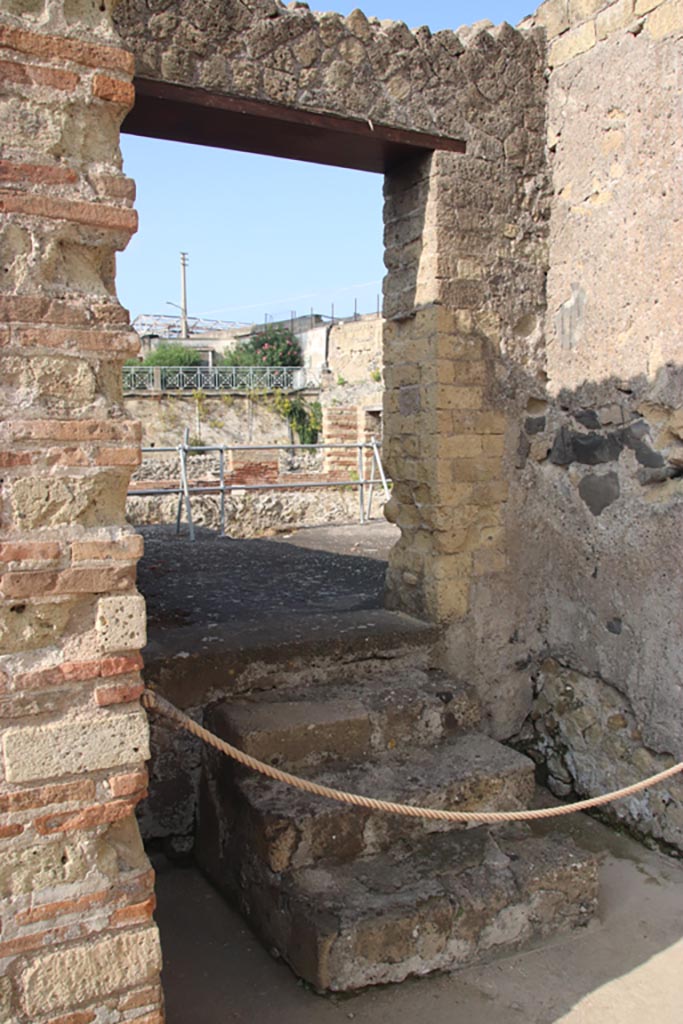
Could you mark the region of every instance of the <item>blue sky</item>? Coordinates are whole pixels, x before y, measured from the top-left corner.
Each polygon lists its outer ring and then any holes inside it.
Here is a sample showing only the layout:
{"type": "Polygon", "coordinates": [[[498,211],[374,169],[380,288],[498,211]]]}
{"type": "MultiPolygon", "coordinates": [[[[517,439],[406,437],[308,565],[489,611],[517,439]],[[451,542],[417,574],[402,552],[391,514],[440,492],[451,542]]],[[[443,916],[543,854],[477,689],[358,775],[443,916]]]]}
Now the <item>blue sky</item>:
{"type": "MultiPolygon", "coordinates": [[[[140,313],[175,314],[173,303],[180,303],[179,252],[188,251],[188,307],[190,315],[242,322],[261,322],[266,314],[277,319],[314,310],[330,316],[332,303],[337,315],[351,315],[356,299],[359,312],[374,312],[384,270],[382,259],[382,176],[260,156],[123,135],[124,171],[136,180],[140,230],[117,260],[118,296],[134,317],[140,313]]],[[[369,0],[362,8],[368,15],[405,21],[411,28],[426,24],[433,30],[453,28],[485,18],[516,24],[534,8],[522,0],[483,0],[455,3],[444,0],[369,0]]],[[[360,4],[339,2],[333,8],[345,16],[360,4]]]]}

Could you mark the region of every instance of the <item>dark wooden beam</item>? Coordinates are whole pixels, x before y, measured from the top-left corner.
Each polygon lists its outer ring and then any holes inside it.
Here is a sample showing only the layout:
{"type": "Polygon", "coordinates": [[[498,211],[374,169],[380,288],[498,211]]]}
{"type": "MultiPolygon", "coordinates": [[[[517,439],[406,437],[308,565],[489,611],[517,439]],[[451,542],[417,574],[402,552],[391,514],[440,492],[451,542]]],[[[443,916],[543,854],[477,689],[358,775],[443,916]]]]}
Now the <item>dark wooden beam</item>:
{"type": "Polygon", "coordinates": [[[461,140],[378,125],[365,121],[293,109],[270,104],[142,78],[135,78],[136,102],[123,124],[122,131],[129,134],[179,141],[381,173],[410,157],[436,150],[465,153],[465,143],[461,140]]]}

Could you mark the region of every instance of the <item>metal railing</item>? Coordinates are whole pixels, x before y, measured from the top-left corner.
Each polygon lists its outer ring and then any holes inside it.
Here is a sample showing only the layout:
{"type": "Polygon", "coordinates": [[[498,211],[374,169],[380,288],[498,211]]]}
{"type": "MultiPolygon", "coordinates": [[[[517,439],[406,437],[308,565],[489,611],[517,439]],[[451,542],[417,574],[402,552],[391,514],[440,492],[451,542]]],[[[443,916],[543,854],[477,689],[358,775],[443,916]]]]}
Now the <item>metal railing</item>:
{"type": "Polygon", "coordinates": [[[375,487],[381,487],[386,501],[390,499],[390,483],[382,463],[379,443],[374,437],[369,442],[312,444],[192,446],[188,444],[189,430],[185,429],[183,444],[173,447],[142,447],[142,454],[177,453],[179,461],[179,477],[177,486],[152,488],[129,489],[127,498],[178,495],[175,533],[179,533],[184,509],[187,517],[190,539],[194,541],[195,535],[191,504],[192,495],[218,495],[220,499],[220,533],[225,534],[226,516],[225,496],[232,492],[271,490],[293,490],[317,488],[359,487],[359,521],[362,526],[371,516],[375,487]],[[313,481],[269,482],[260,484],[226,483],[225,452],[272,451],[321,451],[330,449],[339,450],[355,449],[357,453],[357,478],[313,481]],[[195,453],[206,454],[213,452],[219,453],[219,479],[208,486],[191,486],[188,475],[188,455],[195,453]],[[370,467],[365,466],[369,455],[370,467]]]}
{"type": "Polygon", "coordinates": [[[319,378],[302,367],[251,366],[185,367],[130,365],[123,367],[123,390],[125,394],[152,392],[234,391],[275,390],[300,390],[319,387],[319,378]]]}

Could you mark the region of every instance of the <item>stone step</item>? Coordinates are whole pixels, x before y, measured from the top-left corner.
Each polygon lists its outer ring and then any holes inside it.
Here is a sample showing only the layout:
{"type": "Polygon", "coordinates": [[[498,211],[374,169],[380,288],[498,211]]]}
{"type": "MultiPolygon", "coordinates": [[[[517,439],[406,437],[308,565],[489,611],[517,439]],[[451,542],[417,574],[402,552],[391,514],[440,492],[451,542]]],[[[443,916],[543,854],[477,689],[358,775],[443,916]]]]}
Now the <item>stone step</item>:
{"type": "MultiPolygon", "coordinates": [[[[403,839],[462,826],[376,813],[310,795],[256,775],[235,776],[226,758],[207,758],[198,835],[198,855],[211,864],[210,873],[238,878],[244,866],[258,857],[272,872],[281,872],[319,863],[342,863],[379,852],[403,839]]],[[[527,806],[534,794],[534,765],[529,758],[477,733],[454,737],[430,749],[408,747],[351,765],[327,765],[305,776],[333,788],[403,803],[440,808],[503,810],[527,806]]]]}
{"type": "Polygon", "coordinates": [[[446,833],[398,844],[375,857],[345,865],[319,865],[283,874],[244,874],[239,902],[252,927],[271,950],[275,948],[295,972],[319,990],[348,991],[486,960],[552,934],[587,923],[597,907],[597,860],[565,839],[521,837],[514,831],[478,829],[446,833]]]}
{"type": "Polygon", "coordinates": [[[437,671],[429,672],[398,668],[368,676],[362,669],[352,670],[344,681],[266,693],[250,699],[234,700],[216,705],[207,716],[208,727],[225,739],[254,757],[282,767],[300,767],[335,758],[352,761],[407,744],[413,747],[433,746],[446,736],[476,729],[480,721],[480,708],[476,697],[470,688],[437,671]]]}

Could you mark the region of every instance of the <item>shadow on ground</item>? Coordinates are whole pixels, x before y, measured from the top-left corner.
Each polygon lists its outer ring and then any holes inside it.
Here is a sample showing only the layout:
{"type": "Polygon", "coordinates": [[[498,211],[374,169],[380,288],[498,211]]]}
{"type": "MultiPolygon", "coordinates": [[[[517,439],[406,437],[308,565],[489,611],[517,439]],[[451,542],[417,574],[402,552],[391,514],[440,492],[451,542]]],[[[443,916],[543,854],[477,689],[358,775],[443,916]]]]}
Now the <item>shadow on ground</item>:
{"type": "Polygon", "coordinates": [[[349,1019],[359,1024],[418,1024],[608,1024],[679,1024],[683,1018],[683,866],[579,814],[565,826],[579,843],[605,852],[601,873],[601,899],[599,919],[580,931],[554,938],[547,944],[485,965],[365,991],[350,997],[322,997],[306,989],[283,964],[263,949],[239,916],[233,912],[197,871],[160,864],[157,881],[158,913],[165,964],[163,978],[167,1003],[167,1024],[249,1022],[261,1024],[341,1024],[349,1019]]]}
{"type": "Polygon", "coordinates": [[[382,521],[360,526],[309,529],[271,539],[232,540],[205,529],[197,529],[195,543],[185,534],[176,537],[174,526],[142,527],[146,550],[139,566],[138,585],[147,600],[149,627],[173,627],[261,619],[274,614],[298,612],[301,616],[319,612],[344,612],[382,608],[387,553],[397,538],[397,529],[382,521]]]}

